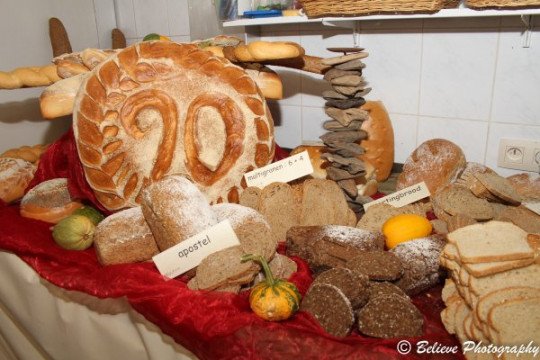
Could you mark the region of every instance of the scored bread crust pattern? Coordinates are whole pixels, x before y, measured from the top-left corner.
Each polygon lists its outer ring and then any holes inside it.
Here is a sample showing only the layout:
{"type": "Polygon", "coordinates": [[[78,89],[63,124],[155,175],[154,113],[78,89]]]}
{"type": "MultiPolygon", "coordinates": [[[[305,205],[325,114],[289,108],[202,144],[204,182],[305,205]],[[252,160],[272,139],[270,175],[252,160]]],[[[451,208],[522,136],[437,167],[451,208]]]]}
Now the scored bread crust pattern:
{"type": "Polygon", "coordinates": [[[242,175],[247,172],[272,162],[275,149],[272,118],[263,96],[253,80],[241,68],[193,45],[157,41],[139,43],[125,49],[101,63],[83,83],[76,98],[74,110],[74,129],[77,147],[87,180],[101,204],[111,211],[136,206],[140,201],[140,193],[143,188],[169,174],[178,173],[190,177],[211,203],[238,202],[240,194],[246,185],[242,175]],[[196,136],[202,108],[211,108],[218,114],[225,129],[225,136],[223,154],[215,169],[208,168],[199,158],[201,149],[196,136]],[[136,147],[152,136],[159,139],[157,147],[137,153],[136,147]],[[154,117],[150,124],[141,123],[139,116],[146,111],[157,111],[159,120],[154,117]],[[176,89],[184,97],[179,101],[170,89],[176,89]],[[218,85],[209,87],[200,84],[201,80],[218,85]],[[146,166],[139,157],[153,163],[146,166]]]}

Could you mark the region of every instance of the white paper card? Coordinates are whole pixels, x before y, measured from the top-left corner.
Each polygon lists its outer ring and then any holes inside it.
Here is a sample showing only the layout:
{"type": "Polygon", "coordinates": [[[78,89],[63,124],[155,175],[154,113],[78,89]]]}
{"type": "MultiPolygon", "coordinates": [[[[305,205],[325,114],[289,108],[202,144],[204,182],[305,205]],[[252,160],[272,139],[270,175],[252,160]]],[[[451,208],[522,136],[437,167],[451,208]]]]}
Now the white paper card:
{"type": "Polygon", "coordinates": [[[207,256],[220,250],[241,244],[230,224],[229,220],[225,220],[186,240],[154,256],[153,260],[161,274],[169,278],[173,278],[199,265],[202,260],[207,256]]]}
{"type": "Polygon", "coordinates": [[[285,183],[313,173],[313,168],[307,150],[297,154],[286,158],[261,168],[256,169],[244,175],[247,185],[262,188],[273,182],[283,182],[285,183]]]}
{"type": "Polygon", "coordinates": [[[426,182],[422,182],[403,189],[393,193],[384,197],[368,203],[364,204],[364,210],[367,210],[370,206],[384,202],[395,207],[401,207],[415,202],[419,200],[430,196],[430,193],[425,183],[426,182]]]}
{"type": "Polygon", "coordinates": [[[530,203],[522,203],[522,205],[526,207],[532,211],[540,215],[540,202],[532,202],[530,203]]]}

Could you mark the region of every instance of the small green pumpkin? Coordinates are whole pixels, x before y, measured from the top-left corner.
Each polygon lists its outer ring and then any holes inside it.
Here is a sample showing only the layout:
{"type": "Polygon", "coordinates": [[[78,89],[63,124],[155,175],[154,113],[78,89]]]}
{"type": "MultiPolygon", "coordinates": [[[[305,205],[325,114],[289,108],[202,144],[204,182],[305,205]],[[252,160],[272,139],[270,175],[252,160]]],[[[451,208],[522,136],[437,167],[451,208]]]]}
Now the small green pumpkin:
{"type": "Polygon", "coordinates": [[[250,305],[255,314],[264,319],[270,321],[278,321],[285,320],[291,317],[299,308],[301,296],[294,284],[283,279],[275,279],[270,269],[266,260],[260,255],[244,255],[241,262],[250,261],[255,261],[260,263],[263,269],[266,279],[252,288],[249,299],[250,305]]]}
{"type": "Polygon", "coordinates": [[[72,250],[84,250],[88,248],[92,245],[94,232],[96,227],[92,221],[88,217],[81,215],[70,215],[54,226],[52,234],[55,241],[58,245],[65,249],[72,250]]]}

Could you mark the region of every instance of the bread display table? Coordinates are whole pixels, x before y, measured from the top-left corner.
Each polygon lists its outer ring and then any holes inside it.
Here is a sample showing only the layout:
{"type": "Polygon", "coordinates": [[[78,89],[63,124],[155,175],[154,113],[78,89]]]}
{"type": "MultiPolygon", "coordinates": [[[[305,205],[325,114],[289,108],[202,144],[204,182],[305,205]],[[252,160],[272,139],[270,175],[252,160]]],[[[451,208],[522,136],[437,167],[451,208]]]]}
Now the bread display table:
{"type": "MultiPolygon", "coordinates": [[[[247,291],[238,295],[187,290],[185,279],[180,278],[169,280],[162,277],[152,262],[102,267],[98,262],[93,248],[83,251],[66,251],[54,243],[47,223],[20,217],[18,205],[0,207],[0,242],[2,269],[2,318],[10,317],[11,322],[1,321],[2,346],[7,355],[33,358],[31,351],[45,358],[74,358],[71,351],[79,351],[75,358],[83,359],[104,358],[150,358],[171,359],[189,357],[182,347],[192,352],[200,359],[287,358],[319,359],[330,358],[365,359],[393,359],[404,358],[395,350],[400,339],[383,340],[363,337],[355,333],[344,338],[336,338],[325,333],[310,315],[300,311],[292,319],[279,323],[267,322],[254,315],[249,308],[247,291]],[[71,299],[67,305],[75,307],[70,312],[54,311],[56,304],[38,299],[52,297],[58,303],[68,293],[71,299]],[[23,337],[13,335],[17,331],[30,341],[35,351],[17,341],[23,337]],[[113,325],[114,319],[130,325],[129,332],[113,325]],[[56,332],[54,324],[70,336],[65,338],[56,332]],[[41,343],[46,338],[55,338],[56,345],[41,343]],[[25,348],[30,352],[18,354],[13,350],[25,348]],[[17,257],[34,270],[30,270],[17,257]],[[33,292],[38,288],[42,288],[42,292],[33,292]]],[[[439,314],[443,307],[440,296],[441,288],[437,287],[415,297],[413,301],[425,317],[423,337],[410,339],[414,343],[420,340],[452,346],[457,346],[456,340],[448,334],[441,323],[439,314]]],[[[70,133],[54,144],[42,160],[36,177],[38,182],[56,176],[69,177],[72,187],[77,185],[78,168],[69,155],[73,145],[70,133]]],[[[290,278],[304,294],[312,280],[308,267],[302,259],[294,258],[299,270],[290,278]]],[[[456,354],[410,354],[410,359],[456,359],[456,354]]],[[[84,189],[78,188],[78,195],[90,201],[84,189]]]]}

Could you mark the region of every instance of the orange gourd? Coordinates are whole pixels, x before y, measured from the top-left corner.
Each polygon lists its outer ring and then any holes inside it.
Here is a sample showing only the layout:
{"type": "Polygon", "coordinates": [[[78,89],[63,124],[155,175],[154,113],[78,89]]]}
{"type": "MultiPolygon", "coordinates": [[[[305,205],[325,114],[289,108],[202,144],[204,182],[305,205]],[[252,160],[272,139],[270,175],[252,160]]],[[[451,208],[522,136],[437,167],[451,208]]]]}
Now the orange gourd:
{"type": "Polygon", "coordinates": [[[386,245],[388,249],[391,249],[403,242],[430,235],[432,231],[432,225],[428,219],[422,216],[413,214],[403,214],[394,216],[389,219],[383,224],[382,231],[386,238],[386,245]]]}

